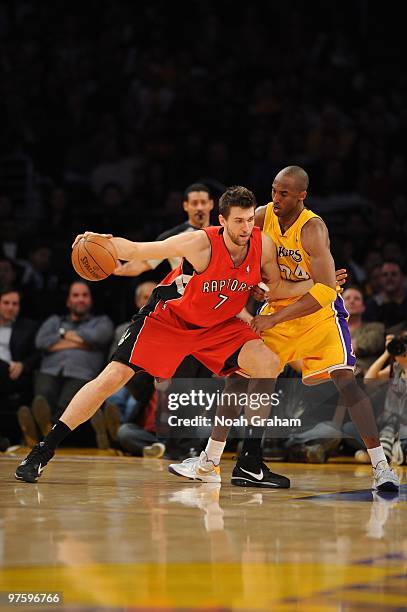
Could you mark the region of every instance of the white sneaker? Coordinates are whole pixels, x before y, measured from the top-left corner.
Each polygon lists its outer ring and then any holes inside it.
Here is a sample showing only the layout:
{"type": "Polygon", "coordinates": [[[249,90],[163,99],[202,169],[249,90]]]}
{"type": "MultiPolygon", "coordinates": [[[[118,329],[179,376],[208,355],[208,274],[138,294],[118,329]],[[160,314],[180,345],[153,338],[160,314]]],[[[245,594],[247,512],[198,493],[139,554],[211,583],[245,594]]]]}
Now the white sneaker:
{"type": "Polygon", "coordinates": [[[158,459],[162,458],[165,452],[166,448],[164,444],[160,442],[155,442],[151,445],[145,446],[143,449],[143,457],[153,458],[157,458],[158,459]]]}
{"type": "Polygon", "coordinates": [[[189,458],[186,459],[181,463],[170,464],[168,468],[169,472],[176,475],[185,477],[191,480],[195,480],[203,482],[221,483],[220,469],[221,468],[208,459],[205,451],[202,451],[199,457],[189,458]]]}
{"type": "Polygon", "coordinates": [[[379,491],[395,491],[399,490],[400,485],[398,477],[385,460],[381,460],[373,469],[373,473],[374,477],[373,484],[373,489],[379,491]]]}
{"type": "Polygon", "coordinates": [[[392,450],[392,463],[393,463],[397,465],[401,465],[405,462],[405,458],[403,450],[400,441],[401,440],[397,437],[393,445],[392,450]]]}

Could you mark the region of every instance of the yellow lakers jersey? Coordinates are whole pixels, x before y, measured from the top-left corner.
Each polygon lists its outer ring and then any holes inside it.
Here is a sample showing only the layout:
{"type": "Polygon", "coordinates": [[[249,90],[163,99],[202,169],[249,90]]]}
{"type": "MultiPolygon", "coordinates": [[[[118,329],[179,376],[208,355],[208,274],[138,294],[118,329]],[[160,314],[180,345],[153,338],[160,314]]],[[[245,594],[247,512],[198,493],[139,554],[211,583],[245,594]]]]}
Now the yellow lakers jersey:
{"type": "MultiPolygon", "coordinates": [[[[305,208],[293,224],[283,233],[279,223],[278,217],[274,214],[272,203],[269,203],[267,207],[264,222],[263,231],[270,236],[276,246],[277,252],[277,260],[280,270],[281,277],[286,280],[295,281],[299,281],[308,280],[311,276],[311,272],[310,259],[308,254],[304,249],[301,240],[301,231],[304,224],[312,218],[321,218],[310,210],[305,208]]],[[[272,310],[278,310],[283,307],[298,300],[299,297],[276,300],[271,303],[272,310]]]]}

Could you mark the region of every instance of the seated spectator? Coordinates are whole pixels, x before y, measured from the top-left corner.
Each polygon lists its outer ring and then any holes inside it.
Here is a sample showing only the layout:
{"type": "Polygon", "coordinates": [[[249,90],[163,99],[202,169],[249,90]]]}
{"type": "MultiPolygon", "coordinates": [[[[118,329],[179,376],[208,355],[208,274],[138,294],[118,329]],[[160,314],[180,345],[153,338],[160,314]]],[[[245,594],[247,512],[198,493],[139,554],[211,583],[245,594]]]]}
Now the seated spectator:
{"type": "Polygon", "coordinates": [[[380,295],[382,291],[382,265],[381,263],[371,268],[368,274],[368,279],[365,285],[365,292],[366,296],[371,297],[375,297],[380,295]]]}
{"type": "Polygon", "coordinates": [[[7,257],[0,256],[0,289],[3,289],[11,287],[15,287],[19,285],[19,280],[21,272],[17,264],[7,257]]]}
{"type": "Polygon", "coordinates": [[[353,350],[357,358],[356,369],[355,375],[364,376],[367,370],[373,362],[382,352],[384,348],[385,334],[384,324],[378,322],[364,323],[362,319],[365,309],[364,301],[362,292],[357,287],[349,287],[344,291],[343,296],[346,309],[349,314],[349,318],[348,323],[351,335],[353,350]]]}
{"type": "Polygon", "coordinates": [[[87,382],[96,377],[105,365],[107,350],[113,335],[113,324],[108,316],[93,316],[92,311],[92,296],[88,285],[83,281],[75,281],[70,286],[66,304],[68,315],[52,315],[42,324],[36,336],[36,347],[44,353],[35,379],[32,411],[42,435],[46,435],[50,428],[52,422],[56,422],[76,392],[87,382]]]}
{"type": "Polygon", "coordinates": [[[342,242],[342,249],[343,267],[347,269],[348,277],[348,281],[352,282],[356,284],[361,284],[365,281],[366,277],[366,273],[362,266],[355,260],[355,245],[353,240],[349,239],[342,242]]]}
{"type": "Polygon", "coordinates": [[[57,275],[53,272],[52,253],[50,247],[41,243],[32,247],[29,252],[29,259],[25,263],[25,268],[22,277],[21,283],[27,305],[33,317],[40,319],[51,314],[57,306],[57,293],[59,281],[57,275]]]}
{"type": "MultiPolygon", "coordinates": [[[[110,404],[117,407],[120,411],[119,418],[120,422],[125,422],[136,405],[136,399],[129,390],[129,386],[127,385],[108,398],[106,402],[106,406],[110,404]]],[[[137,285],[134,295],[134,302],[138,312],[148,301],[154,288],[158,285],[153,281],[147,281],[137,285]]],[[[130,320],[116,327],[114,334],[114,338],[109,351],[109,358],[113,355],[121,338],[126,331],[130,324],[130,320]]],[[[112,407],[108,410],[112,412],[112,407]]],[[[112,418],[111,414],[108,418],[112,418]]]]}
{"type": "MultiPolygon", "coordinates": [[[[157,285],[156,281],[147,281],[139,284],[136,288],[134,294],[134,303],[137,313],[147,303],[150,297],[152,292],[157,285]]],[[[121,338],[123,334],[130,325],[131,321],[127,321],[119,325],[115,328],[113,341],[110,348],[109,354],[110,356],[114,353],[121,338]]]]}
{"type": "Polygon", "coordinates": [[[405,285],[405,279],[400,264],[396,261],[388,261],[383,263],[382,268],[382,290],[380,294],[373,296],[366,302],[365,321],[381,321],[385,326],[387,333],[392,333],[392,327],[397,334],[397,325],[399,330],[405,326],[407,322],[407,293],[405,285]]]}
{"type": "Polygon", "coordinates": [[[117,433],[119,443],[121,448],[125,451],[136,456],[143,456],[159,458],[163,456],[165,449],[165,445],[157,439],[156,432],[157,392],[154,387],[154,378],[150,375],[144,372],[140,372],[135,375],[131,381],[132,394],[136,401],[134,408],[132,412],[125,423],[121,425],[117,433]]]}
{"type": "MultiPolygon", "coordinates": [[[[0,290],[0,408],[2,415],[2,431],[6,428],[13,432],[11,414],[16,413],[19,405],[27,403],[32,397],[32,374],[33,370],[39,362],[40,357],[39,353],[35,348],[35,335],[39,325],[31,320],[19,317],[20,307],[20,292],[13,288],[0,290]]],[[[20,442],[16,438],[13,442],[20,442]]]]}
{"type": "MultiPolygon", "coordinates": [[[[382,355],[370,366],[365,375],[365,382],[369,391],[369,382],[374,380],[383,382],[390,381],[385,388],[384,408],[378,416],[377,420],[379,429],[380,439],[388,460],[400,465],[406,463],[407,451],[407,332],[403,332],[399,337],[388,335],[386,339],[386,347],[382,355]]],[[[370,461],[363,444],[352,423],[346,423],[343,430],[353,441],[353,445],[358,449],[355,454],[357,461],[369,463],[370,461]]]]}

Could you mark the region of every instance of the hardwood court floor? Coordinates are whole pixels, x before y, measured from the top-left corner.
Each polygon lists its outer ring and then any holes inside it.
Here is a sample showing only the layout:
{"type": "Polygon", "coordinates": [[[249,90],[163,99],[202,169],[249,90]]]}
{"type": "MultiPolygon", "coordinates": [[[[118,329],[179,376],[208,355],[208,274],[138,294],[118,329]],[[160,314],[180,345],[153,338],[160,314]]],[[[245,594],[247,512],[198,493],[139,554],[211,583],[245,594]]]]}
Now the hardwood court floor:
{"type": "MultiPolygon", "coordinates": [[[[344,463],[314,465],[273,463],[271,468],[292,478],[290,490],[266,491],[233,487],[229,482],[233,462],[225,459],[222,464],[223,486],[188,482],[167,473],[168,461],[111,456],[103,452],[63,449],[47,468],[39,484],[26,484],[14,480],[14,468],[27,449],[19,449],[14,456],[0,455],[0,591],[41,593],[63,592],[65,604],[54,609],[85,610],[121,610],[290,611],[407,610],[407,471],[405,467],[397,469],[404,485],[396,498],[371,494],[371,467],[344,463]]],[[[50,609],[43,605],[24,609],[50,609]]],[[[13,610],[4,604],[0,610],[13,610]]]]}

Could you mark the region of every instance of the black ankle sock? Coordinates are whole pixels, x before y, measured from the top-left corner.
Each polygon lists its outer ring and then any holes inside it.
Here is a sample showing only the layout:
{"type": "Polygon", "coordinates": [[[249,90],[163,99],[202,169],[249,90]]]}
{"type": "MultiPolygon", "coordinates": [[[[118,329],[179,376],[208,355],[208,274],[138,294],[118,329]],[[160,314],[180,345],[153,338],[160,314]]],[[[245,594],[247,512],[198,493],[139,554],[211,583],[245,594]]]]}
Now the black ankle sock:
{"type": "Polygon", "coordinates": [[[46,437],[44,441],[50,449],[54,451],[61,442],[67,437],[70,432],[71,434],[71,429],[64,423],[62,421],[58,420],[51,431],[46,437]]]}
{"type": "Polygon", "coordinates": [[[264,427],[247,427],[245,431],[245,436],[241,450],[240,457],[243,457],[247,455],[253,456],[254,455],[261,455],[261,451],[262,439],[265,429],[264,427]]]}

